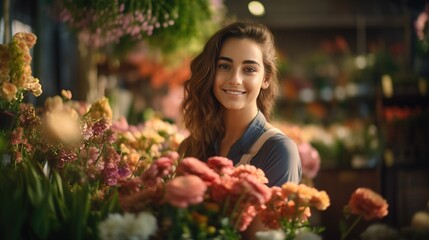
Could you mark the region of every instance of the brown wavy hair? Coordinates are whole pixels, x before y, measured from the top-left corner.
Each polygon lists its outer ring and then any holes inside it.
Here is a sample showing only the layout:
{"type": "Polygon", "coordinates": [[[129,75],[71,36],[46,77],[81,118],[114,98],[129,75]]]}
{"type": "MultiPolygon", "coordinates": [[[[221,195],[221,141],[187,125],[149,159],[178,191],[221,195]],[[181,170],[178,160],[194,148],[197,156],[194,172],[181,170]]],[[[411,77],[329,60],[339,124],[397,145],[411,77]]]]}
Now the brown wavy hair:
{"type": "Polygon", "coordinates": [[[201,160],[206,160],[215,154],[213,145],[215,141],[220,140],[224,134],[224,128],[222,117],[221,105],[214,95],[212,88],[214,82],[216,69],[216,60],[220,53],[223,44],[228,38],[249,39],[258,44],[263,54],[263,61],[265,72],[265,79],[270,81],[269,87],[261,90],[257,100],[257,106],[267,119],[270,119],[278,91],[277,67],[276,62],[277,52],[275,47],[274,38],[270,30],[262,24],[246,22],[236,22],[226,26],[215,33],[207,42],[204,47],[202,52],[191,61],[191,78],[184,83],[185,95],[181,108],[185,125],[191,135],[183,141],[179,148],[179,153],[186,157],[190,156],[195,157],[201,160]]]}

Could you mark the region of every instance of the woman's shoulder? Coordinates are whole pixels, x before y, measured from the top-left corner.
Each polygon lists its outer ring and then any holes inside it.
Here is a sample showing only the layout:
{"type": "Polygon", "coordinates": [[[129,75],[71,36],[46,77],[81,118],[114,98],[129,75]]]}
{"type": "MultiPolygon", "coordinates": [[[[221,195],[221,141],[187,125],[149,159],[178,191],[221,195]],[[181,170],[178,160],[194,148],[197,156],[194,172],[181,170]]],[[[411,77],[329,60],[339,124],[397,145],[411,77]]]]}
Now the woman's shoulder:
{"type": "Polygon", "coordinates": [[[271,137],[266,141],[269,142],[270,144],[281,145],[295,145],[296,147],[296,144],[293,139],[286,135],[284,132],[277,128],[267,123],[266,131],[264,132],[270,131],[272,132],[271,137]]]}
{"type": "Polygon", "coordinates": [[[269,130],[273,132],[270,136],[261,147],[259,152],[262,153],[262,156],[269,157],[269,156],[283,158],[289,156],[293,156],[298,155],[298,149],[297,145],[294,140],[281,131],[273,127],[266,129],[267,132],[269,130]]]}

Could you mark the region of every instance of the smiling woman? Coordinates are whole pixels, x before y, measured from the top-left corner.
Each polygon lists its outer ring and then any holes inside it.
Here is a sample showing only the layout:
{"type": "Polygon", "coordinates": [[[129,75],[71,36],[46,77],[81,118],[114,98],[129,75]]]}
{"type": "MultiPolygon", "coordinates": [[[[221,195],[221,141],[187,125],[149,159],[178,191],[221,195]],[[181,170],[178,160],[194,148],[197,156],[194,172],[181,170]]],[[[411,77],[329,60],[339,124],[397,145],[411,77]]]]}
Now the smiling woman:
{"type": "MultiPolygon", "coordinates": [[[[278,86],[276,63],[276,52],[273,36],[267,27],[261,24],[238,22],[229,25],[220,30],[209,39],[203,50],[191,63],[191,78],[185,82],[185,96],[182,107],[185,124],[190,133],[189,137],[183,141],[179,148],[180,154],[185,157],[194,157],[205,161],[212,156],[222,156],[232,160],[235,165],[248,164],[253,165],[263,170],[268,180],[267,186],[281,186],[287,182],[301,182],[301,163],[295,142],[290,138],[268,123],[276,97],[278,86]]],[[[257,217],[246,232],[246,239],[252,239],[256,231],[264,228],[257,217]]]]}
{"type": "Polygon", "coordinates": [[[217,63],[215,80],[213,86],[213,91],[217,100],[227,109],[240,110],[251,118],[255,116],[258,111],[256,101],[261,89],[265,89],[269,86],[269,82],[265,79],[264,72],[262,54],[261,50],[257,44],[251,40],[231,38],[225,41],[219,56],[217,63]]]}

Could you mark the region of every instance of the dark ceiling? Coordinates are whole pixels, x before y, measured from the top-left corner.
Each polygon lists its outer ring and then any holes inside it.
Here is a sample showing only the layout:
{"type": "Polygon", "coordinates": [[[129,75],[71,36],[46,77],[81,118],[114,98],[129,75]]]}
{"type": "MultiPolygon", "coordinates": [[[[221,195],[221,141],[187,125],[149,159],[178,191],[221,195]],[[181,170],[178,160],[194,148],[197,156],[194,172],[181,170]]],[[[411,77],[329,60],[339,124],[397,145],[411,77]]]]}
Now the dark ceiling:
{"type": "Polygon", "coordinates": [[[407,14],[423,10],[424,5],[428,0],[260,0],[265,6],[265,15],[261,17],[255,17],[250,14],[247,7],[250,0],[225,0],[224,3],[228,10],[229,15],[235,16],[239,19],[257,21],[265,24],[270,27],[275,28],[332,27],[351,26],[355,26],[357,21],[365,21],[366,26],[393,25],[391,26],[403,24],[403,21],[407,14]]]}

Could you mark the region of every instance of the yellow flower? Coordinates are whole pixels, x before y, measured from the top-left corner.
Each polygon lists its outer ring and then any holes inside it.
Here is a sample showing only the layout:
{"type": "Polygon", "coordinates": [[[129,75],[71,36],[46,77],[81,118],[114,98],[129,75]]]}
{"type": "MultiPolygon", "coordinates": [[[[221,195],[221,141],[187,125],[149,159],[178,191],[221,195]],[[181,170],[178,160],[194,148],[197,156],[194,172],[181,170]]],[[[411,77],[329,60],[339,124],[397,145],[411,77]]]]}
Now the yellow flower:
{"type": "Polygon", "coordinates": [[[90,108],[90,109],[86,116],[90,119],[95,120],[105,119],[111,121],[113,116],[112,111],[107,98],[105,97],[102,98],[94,103],[90,108]]]}
{"type": "Polygon", "coordinates": [[[16,99],[16,94],[18,90],[17,90],[16,86],[8,82],[3,82],[3,83],[0,90],[0,96],[5,99],[6,99],[6,101],[10,102],[16,99]]]}
{"type": "Polygon", "coordinates": [[[62,110],[64,106],[61,97],[57,96],[53,96],[55,97],[48,97],[45,101],[45,107],[47,110],[48,111],[53,111],[62,110]]]}
{"type": "Polygon", "coordinates": [[[69,90],[64,90],[64,88],[61,92],[61,95],[66,99],[70,100],[72,97],[72,92],[69,90]]]}

